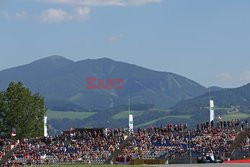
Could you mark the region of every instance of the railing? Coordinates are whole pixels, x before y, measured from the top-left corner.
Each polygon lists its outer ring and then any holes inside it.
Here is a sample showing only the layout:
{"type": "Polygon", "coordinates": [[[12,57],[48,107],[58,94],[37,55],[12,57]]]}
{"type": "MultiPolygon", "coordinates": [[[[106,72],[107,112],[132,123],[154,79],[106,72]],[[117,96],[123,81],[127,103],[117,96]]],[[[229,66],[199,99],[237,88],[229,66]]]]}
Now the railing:
{"type": "Polygon", "coordinates": [[[230,157],[232,159],[237,159],[238,156],[236,155],[239,154],[240,146],[241,148],[241,143],[247,136],[250,130],[248,127],[247,129],[246,129],[239,133],[235,140],[234,141],[231,145],[229,149],[229,153],[231,154],[230,157]]]}
{"type": "Polygon", "coordinates": [[[130,140],[131,142],[133,140],[133,136],[130,136],[128,137],[120,144],[119,149],[115,150],[113,154],[111,154],[111,156],[107,159],[105,163],[108,164],[109,164],[113,161],[112,160],[116,159],[124,148],[130,144],[130,140]]]}
{"type": "Polygon", "coordinates": [[[16,144],[13,149],[9,150],[2,158],[0,161],[0,167],[3,163],[4,164],[10,159],[14,152],[16,152],[20,145],[18,144],[19,145],[16,144]]]}

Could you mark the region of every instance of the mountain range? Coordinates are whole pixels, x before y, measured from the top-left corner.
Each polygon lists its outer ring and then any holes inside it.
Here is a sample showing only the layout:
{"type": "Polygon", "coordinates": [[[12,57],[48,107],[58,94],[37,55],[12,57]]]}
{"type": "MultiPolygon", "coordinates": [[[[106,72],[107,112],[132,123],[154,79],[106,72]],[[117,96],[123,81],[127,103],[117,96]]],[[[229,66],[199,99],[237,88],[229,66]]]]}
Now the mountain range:
{"type": "Polygon", "coordinates": [[[168,72],[162,72],[149,69],[135,65],[112,60],[107,58],[93,59],[88,59],[80,61],[75,61],[59,56],[51,56],[37,60],[28,64],[0,71],[0,90],[5,90],[10,82],[16,82],[21,81],[34,93],[40,93],[45,99],[46,107],[48,108],[49,124],[52,129],[60,130],[75,127],[126,127],[128,122],[128,104],[130,100],[131,113],[134,115],[134,123],[135,127],[142,127],[154,125],[161,125],[167,123],[186,123],[193,125],[202,121],[207,121],[209,117],[209,98],[215,101],[215,117],[221,116],[225,120],[229,120],[233,118],[246,118],[250,117],[250,84],[237,88],[226,89],[214,86],[207,88],[192,80],[180,75],[168,72]],[[87,89],[87,77],[93,77],[105,81],[108,79],[123,79],[122,89],[87,89]]]}
{"type": "Polygon", "coordinates": [[[4,90],[10,82],[15,81],[13,82],[21,81],[34,92],[39,92],[45,99],[47,107],[52,110],[89,111],[97,109],[100,110],[115,107],[121,105],[128,104],[128,99],[130,98],[132,104],[151,104],[161,108],[168,108],[172,107],[180,101],[193,98],[203,94],[207,92],[207,88],[191,80],[179,75],[173,73],[156,71],[144,68],[139,66],[112,60],[107,58],[93,59],[89,59],[75,62],[60,56],[50,56],[25,65],[0,71],[0,90],[4,90]],[[119,90],[115,89],[101,89],[95,90],[86,88],[87,81],[86,77],[94,77],[105,81],[109,78],[116,79],[123,79],[124,83],[122,84],[123,88],[119,90]]]}
{"type": "Polygon", "coordinates": [[[235,88],[233,88],[223,89],[209,93],[206,93],[200,96],[196,97],[195,98],[182,101],[177,104],[172,108],[173,110],[172,112],[175,114],[184,114],[182,113],[188,114],[186,113],[193,114],[199,112],[199,111],[207,108],[209,99],[211,99],[215,101],[217,113],[222,109],[229,108],[237,109],[241,111],[242,112],[250,113],[250,84],[247,84],[241,87],[235,88]]]}

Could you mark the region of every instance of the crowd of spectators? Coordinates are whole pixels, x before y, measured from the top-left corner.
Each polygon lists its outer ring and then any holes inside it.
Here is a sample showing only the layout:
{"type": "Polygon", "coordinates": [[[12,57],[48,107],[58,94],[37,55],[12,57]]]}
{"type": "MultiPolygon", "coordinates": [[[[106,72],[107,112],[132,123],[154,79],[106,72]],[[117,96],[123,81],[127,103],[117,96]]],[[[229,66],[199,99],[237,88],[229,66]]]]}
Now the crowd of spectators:
{"type": "Polygon", "coordinates": [[[86,130],[72,130],[67,133],[54,137],[29,139],[21,140],[17,148],[17,149],[7,163],[10,165],[29,165],[33,164],[37,165],[44,164],[76,163],[95,164],[100,164],[104,163],[107,158],[116,150],[126,137],[127,132],[123,129],[106,129],[102,130],[94,130],[90,131],[86,130]]]}
{"type": "Polygon", "coordinates": [[[240,148],[239,152],[245,155],[246,155],[250,156],[250,131],[248,131],[246,138],[239,144],[241,145],[240,148]]]}
{"type": "Polygon", "coordinates": [[[116,161],[125,163],[133,159],[168,159],[183,158],[187,158],[191,156],[200,156],[205,153],[212,153],[217,156],[223,156],[229,152],[230,145],[232,144],[235,139],[237,135],[244,127],[248,126],[248,122],[241,122],[237,119],[230,121],[219,121],[215,124],[214,122],[209,123],[209,122],[198,124],[195,128],[191,128],[187,129],[186,125],[171,125],[163,126],[158,128],[154,127],[145,129],[138,129],[134,136],[133,142],[131,141],[130,145],[123,149],[121,153],[117,158],[116,161]],[[184,127],[182,128],[173,128],[175,127],[184,127]]]}
{"type": "MultiPolygon", "coordinates": [[[[189,127],[185,124],[179,124],[175,125],[169,124],[165,126],[158,127],[140,128],[135,130],[133,134],[129,134],[128,129],[71,129],[58,136],[52,137],[46,137],[20,140],[18,143],[14,143],[10,140],[0,140],[2,148],[0,152],[0,158],[13,147],[17,147],[11,158],[6,163],[8,166],[50,164],[80,163],[89,164],[103,164],[116,150],[120,149],[120,146],[129,135],[134,135],[133,136],[126,147],[121,150],[119,155],[115,160],[116,163],[128,163],[133,159],[167,159],[186,158],[190,156],[199,156],[205,153],[212,153],[216,156],[224,156],[229,150],[230,146],[233,142],[238,134],[248,125],[247,121],[242,122],[238,120],[234,120],[230,121],[219,121],[216,123],[210,122],[199,124],[194,128],[189,127]]],[[[250,136],[250,132],[242,144],[242,150],[249,150],[250,136]]]]}
{"type": "Polygon", "coordinates": [[[0,160],[1,160],[3,156],[7,153],[13,148],[15,147],[17,143],[13,140],[12,139],[2,138],[0,136],[0,160]]]}

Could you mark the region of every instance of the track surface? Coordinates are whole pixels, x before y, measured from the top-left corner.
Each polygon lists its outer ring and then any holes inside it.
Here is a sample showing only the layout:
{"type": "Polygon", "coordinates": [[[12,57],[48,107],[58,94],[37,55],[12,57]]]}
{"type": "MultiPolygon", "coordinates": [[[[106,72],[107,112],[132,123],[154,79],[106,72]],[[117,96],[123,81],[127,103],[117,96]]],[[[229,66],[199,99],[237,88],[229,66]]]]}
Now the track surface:
{"type": "Polygon", "coordinates": [[[154,167],[250,167],[250,163],[225,163],[221,164],[176,164],[162,165],[158,165],[154,167]]]}

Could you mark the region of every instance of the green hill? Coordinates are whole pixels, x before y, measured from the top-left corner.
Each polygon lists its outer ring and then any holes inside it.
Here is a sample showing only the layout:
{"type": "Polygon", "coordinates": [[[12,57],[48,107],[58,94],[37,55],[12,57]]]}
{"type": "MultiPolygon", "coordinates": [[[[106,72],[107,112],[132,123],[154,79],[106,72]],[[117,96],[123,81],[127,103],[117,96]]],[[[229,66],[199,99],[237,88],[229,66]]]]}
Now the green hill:
{"type": "MultiPolygon", "coordinates": [[[[234,118],[238,116],[238,118],[244,118],[248,117],[248,114],[250,114],[250,84],[248,84],[241,87],[228,89],[224,89],[217,91],[211,92],[210,94],[210,98],[214,100],[215,104],[215,116],[222,116],[228,120],[230,118],[234,118]]],[[[207,120],[208,119],[209,107],[209,93],[206,93],[206,94],[196,97],[192,99],[182,101],[175,105],[172,109],[171,114],[176,115],[181,115],[185,114],[192,115],[192,119],[197,119],[201,121],[203,120],[207,120]]]]}
{"type": "Polygon", "coordinates": [[[34,92],[39,92],[45,99],[47,107],[52,110],[65,111],[83,111],[102,110],[129,103],[127,98],[131,97],[131,102],[135,104],[151,104],[161,108],[168,108],[183,100],[192,98],[200,95],[206,92],[207,89],[199,84],[191,80],[176,74],[165,72],[159,72],[130,64],[116,61],[107,58],[95,59],[89,59],[76,62],[73,61],[60,56],[52,56],[38,60],[29,64],[1,71],[0,72],[0,91],[6,88],[9,82],[14,81],[21,81],[34,92]],[[124,80],[123,89],[119,90],[115,89],[109,90],[92,90],[86,89],[86,77],[94,77],[102,79],[105,81],[109,78],[117,79],[120,78],[124,80]]]}

